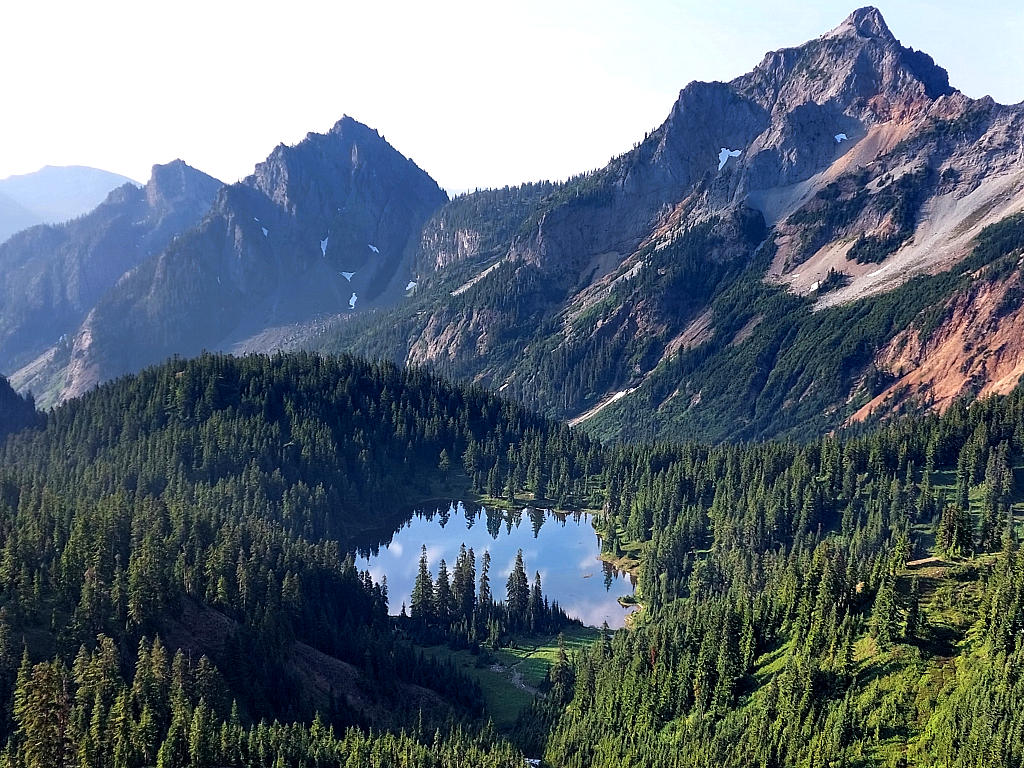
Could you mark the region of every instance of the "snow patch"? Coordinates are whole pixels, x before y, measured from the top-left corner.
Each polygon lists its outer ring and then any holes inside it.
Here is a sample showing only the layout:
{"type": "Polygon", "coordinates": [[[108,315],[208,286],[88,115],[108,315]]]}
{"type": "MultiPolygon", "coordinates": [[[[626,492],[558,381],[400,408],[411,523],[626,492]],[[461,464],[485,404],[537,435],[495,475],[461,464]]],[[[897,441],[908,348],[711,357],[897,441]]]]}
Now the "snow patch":
{"type": "Polygon", "coordinates": [[[354,276],[355,272],[340,272],[341,276],[343,276],[347,281],[351,282],[353,276],[354,276]]]}
{"type": "Polygon", "coordinates": [[[375,254],[379,254],[379,250],[376,246],[372,244],[368,244],[369,249],[375,254]]]}
{"type": "Polygon", "coordinates": [[[320,245],[322,253],[322,256],[326,257],[326,252],[329,239],[329,235],[320,241],[320,245]]]}
{"type": "Polygon", "coordinates": [[[742,154],[742,150],[732,150],[722,147],[718,156],[719,160],[718,170],[720,171],[726,164],[730,157],[738,157],[742,154]]]}
{"type": "Polygon", "coordinates": [[[354,309],[356,305],[357,299],[357,294],[353,292],[349,300],[349,305],[350,309],[354,309]]]}
{"type": "Polygon", "coordinates": [[[840,133],[833,136],[837,144],[842,142],[848,140],[848,136],[844,133],[840,133]]]}

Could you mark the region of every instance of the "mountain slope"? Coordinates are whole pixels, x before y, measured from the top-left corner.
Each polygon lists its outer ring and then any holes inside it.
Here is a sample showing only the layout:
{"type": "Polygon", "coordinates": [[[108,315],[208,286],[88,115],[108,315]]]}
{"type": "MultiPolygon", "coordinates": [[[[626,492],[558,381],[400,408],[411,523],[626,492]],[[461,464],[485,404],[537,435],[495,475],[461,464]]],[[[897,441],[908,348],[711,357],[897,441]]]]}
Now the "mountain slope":
{"type": "Polygon", "coordinates": [[[0,179],[0,243],[16,232],[35,224],[67,221],[90,211],[103,201],[112,190],[127,183],[136,183],[126,177],[99,169],[82,166],[47,166],[35,172],[0,179]],[[11,206],[5,204],[9,199],[11,206]]]}
{"type": "Polygon", "coordinates": [[[80,701],[103,723],[113,700],[86,698],[82,668],[93,654],[105,657],[104,675],[139,681],[132,694],[132,720],[145,724],[144,708],[150,706],[151,727],[137,729],[140,754],[122,765],[151,765],[160,740],[173,740],[175,718],[169,710],[187,699],[190,714],[203,698],[211,716],[254,722],[274,718],[393,729],[417,727],[417,739],[456,718],[482,732],[480,689],[451,664],[413,649],[403,622],[388,618],[387,584],[355,569],[352,553],[386,543],[419,500],[467,492],[470,479],[459,469],[449,478],[438,457],[473,455],[483,471],[500,461],[502,473],[526,470],[506,464],[523,440],[573,448],[552,467],[552,488],[562,481],[583,487],[581,467],[596,456],[596,444],[477,388],[457,387],[422,372],[345,358],[292,355],[238,357],[206,355],[191,361],[174,360],[104,385],[46,414],[41,427],[0,442],[0,544],[11,566],[0,574],[0,739],[13,735],[8,704],[15,681],[26,691],[27,677],[16,677],[17,651],[25,638],[27,663],[71,662],[80,701]],[[173,668],[177,688],[140,700],[138,686],[160,688],[173,668]],[[157,669],[145,685],[150,663],[157,669]]]}
{"type": "Polygon", "coordinates": [[[16,234],[0,247],[0,370],[14,371],[52,345],[58,337],[73,332],[100,297],[116,283],[123,274],[166,247],[175,236],[197,224],[209,208],[222,183],[178,161],[153,168],[152,177],[144,188],[128,182],[110,193],[106,200],[90,213],[66,224],[38,226],[16,234]]]}
{"type": "Polygon", "coordinates": [[[65,369],[47,372],[48,379],[59,383],[59,399],[80,394],[98,382],[177,354],[194,354],[203,349],[266,349],[279,346],[293,333],[308,333],[318,318],[355,314],[367,307],[387,306],[403,298],[412,272],[412,244],[426,218],[448,198],[427,175],[386,143],[376,132],[346,116],[327,135],[312,134],[294,147],[279,146],[245,181],[223,188],[205,221],[127,275],[93,307],[73,338],[65,369]]]}
{"type": "MultiPolygon", "coordinates": [[[[670,361],[691,349],[714,369],[715,356],[749,342],[760,319],[750,312],[737,327],[719,300],[742,291],[777,296],[794,311],[779,327],[832,322],[833,314],[803,321],[804,305],[818,310],[892,292],[912,277],[948,269],[966,256],[983,228],[1024,209],[1024,107],[970,99],[950,86],[946,73],[925,54],[899,44],[876,9],[864,7],[817,41],[771,53],[751,72],[728,83],[692,83],[683,89],[667,120],[633,149],[601,169],[539,194],[528,188],[485,193],[492,205],[475,205],[473,195],[452,202],[425,227],[418,262],[423,270],[415,301],[372,322],[340,326],[317,342],[325,350],[347,349],[435,367],[453,376],[483,382],[557,417],[587,422],[601,413],[605,436],[636,436],[633,423],[608,416],[629,407],[657,370],[663,399],[677,389],[688,392],[686,403],[705,390],[700,379],[668,381],[670,361]],[[710,345],[717,329],[732,329],[725,344],[710,345]],[[603,414],[602,406],[614,400],[616,408],[603,414]]],[[[838,425],[848,416],[846,401],[883,346],[905,326],[878,337],[824,406],[830,414],[818,424],[838,425]]],[[[713,414],[684,428],[670,417],[652,433],[717,438],[746,434],[713,423],[713,414]]],[[[792,403],[783,403],[756,434],[775,434],[797,422],[792,403]]],[[[800,373],[772,353],[759,361],[760,377],[788,378],[800,373]]],[[[648,395],[642,408],[659,407],[648,395]]]]}
{"type": "MultiPolygon", "coordinates": [[[[478,756],[416,765],[524,765],[480,717],[480,689],[445,659],[450,648],[422,655],[409,643],[424,619],[387,616],[387,591],[341,553],[376,542],[420,494],[465,490],[466,475],[448,487],[438,456],[460,456],[471,481],[541,496],[557,482],[597,506],[593,519],[604,559],[632,563],[643,608],[632,626],[553,659],[545,689],[511,736],[549,766],[812,765],[894,766],[976,765],[975,754],[997,755],[985,765],[1013,768],[1024,753],[1019,711],[1024,701],[1024,557],[1021,553],[1024,391],[852,436],[715,447],[697,444],[605,446],[476,388],[452,386],[420,370],[295,354],[178,360],[111,382],[47,414],[44,427],[0,442],[0,593],[5,598],[0,618],[0,734],[23,765],[90,765],[168,765],[371,765],[365,728],[403,730],[406,749],[443,750],[447,731],[499,748],[504,759],[489,764],[478,756]],[[46,734],[56,738],[50,760],[37,758],[46,734]],[[328,728],[359,725],[337,744],[328,728]]],[[[463,640],[484,667],[492,632],[484,631],[463,640]]]]}

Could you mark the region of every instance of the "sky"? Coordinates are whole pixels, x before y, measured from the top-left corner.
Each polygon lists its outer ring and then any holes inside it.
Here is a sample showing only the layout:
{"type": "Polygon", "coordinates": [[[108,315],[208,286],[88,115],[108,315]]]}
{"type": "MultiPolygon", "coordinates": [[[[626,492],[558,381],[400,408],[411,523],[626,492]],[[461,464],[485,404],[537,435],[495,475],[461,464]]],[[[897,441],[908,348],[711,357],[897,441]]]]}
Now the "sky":
{"type": "MultiPolygon", "coordinates": [[[[680,89],[693,80],[728,80],[752,69],[767,51],[799,44],[832,29],[856,7],[855,1],[739,0],[517,0],[513,2],[368,0],[360,2],[177,0],[173,2],[42,0],[5,3],[0,26],[0,116],[0,177],[33,171],[45,165],[90,165],[146,181],[152,165],[178,158],[229,183],[244,177],[279,143],[294,144],[310,132],[325,132],[345,113],[369,125],[451,192],[562,177],[596,168],[630,147],[665,119],[680,89]]],[[[949,71],[952,84],[974,98],[988,94],[1004,104],[1024,101],[1024,3],[1001,0],[895,0],[878,4],[892,31],[904,44],[928,52],[949,71]]]]}

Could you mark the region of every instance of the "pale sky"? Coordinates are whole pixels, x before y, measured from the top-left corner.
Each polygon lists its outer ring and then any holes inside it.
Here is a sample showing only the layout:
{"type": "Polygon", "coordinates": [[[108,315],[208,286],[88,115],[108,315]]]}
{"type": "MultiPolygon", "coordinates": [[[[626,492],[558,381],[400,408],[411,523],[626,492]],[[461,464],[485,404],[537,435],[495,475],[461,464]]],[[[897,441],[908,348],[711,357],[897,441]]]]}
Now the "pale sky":
{"type": "MultiPolygon", "coordinates": [[[[123,0],[4,0],[0,16],[0,176],[33,171],[44,165],[91,165],[145,181],[152,164],[179,158],[229,183],[245,176],[278,142],[295,143],[310,131],[324,132],[344,113],[372,126],[451,191],[541,179],[558,179],[603,165],[664,120],[680,89],[692,80],[728,80],[751,69],[768,50],[798,44],[830,30],[856,7],[855,1],[605,0],[346,1],[123,0]]],[[[925,50],[949,71],[952,84],[975,98],[987,94],[1004,103],[1024,101],[1024,3],[1007,0],[896,0],[878,5],[895,35],[906,45],[925,50]]]]}

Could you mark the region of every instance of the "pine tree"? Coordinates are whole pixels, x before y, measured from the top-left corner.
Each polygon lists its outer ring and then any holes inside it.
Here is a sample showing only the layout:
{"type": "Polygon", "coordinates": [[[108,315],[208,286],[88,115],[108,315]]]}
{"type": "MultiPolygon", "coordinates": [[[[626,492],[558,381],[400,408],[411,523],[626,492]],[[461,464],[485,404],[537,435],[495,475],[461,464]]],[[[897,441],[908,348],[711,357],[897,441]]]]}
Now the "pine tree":
{"type": "Polygon", "coordinates": [[[478,594],[478,606],[488,611],[493,601],[490,585],[489,573],[491,562],[491,557],[489,551],[485,550],[481,564],[481,571],[478,594]]]}
{"type": "Polygon", "coordinates": [[[80,736],[71,731],[71,711],[72,703],[67,670],[60,661],[38,663],[27,672],[23,671],[19,674],[18,686],[15,692],[15,706],[14,711],[19,747],[19,757],[24,768],[69,768],[75,760],[75,746],[80,736]]]}
{"type": "Polygon", "coordinates": [[[888,650],[896,638],[898,625],[898,608],[895,591],[895,580],[890,574],[883,577],[876,595],[872,612],[872,632],[881,650],[888,650]]]}
{"type": "Polygon", "coordinates": [[[524,626],[529,598],[529,583],[526,575],[521,548],[517,553],[513,569],[507,580],[507,605],[511,620],[517,626],[524,626]]]}
{"type": "Polygon", "coordinates": [[[421,556],[419,562],[419,568],[412,593],[410,608],[412,618],[422,623],[431,621],[435,615],[434,608],[434,592],[433,581],[428,566],[426,545],[421,547],[421,556]]]}
{"type": "Polygon", "coordinates": [[[454,609],[454,602],[446,563],[443,558],[440,562],[434,595],[434,612],[437,619],[443,626],[447,626],[452,620],[454,609]]]}

